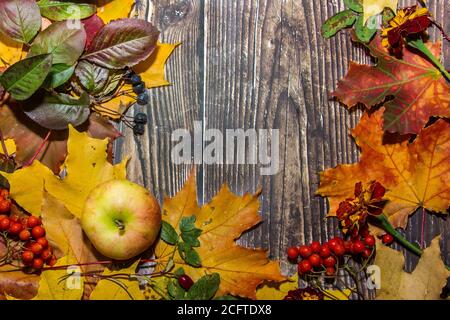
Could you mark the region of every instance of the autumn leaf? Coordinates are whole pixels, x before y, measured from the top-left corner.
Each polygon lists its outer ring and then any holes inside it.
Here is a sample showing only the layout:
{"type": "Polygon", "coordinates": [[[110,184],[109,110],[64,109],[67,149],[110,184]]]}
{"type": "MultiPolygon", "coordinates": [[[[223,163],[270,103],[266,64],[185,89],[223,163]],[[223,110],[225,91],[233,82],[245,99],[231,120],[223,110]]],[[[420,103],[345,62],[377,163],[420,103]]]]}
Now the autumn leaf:
{"type": "MultiPolygon", "coordinates": [[[[377,66],[372,66],[359,64],[351,62],[347,75],[339,82],[336,91],[332,94],[349,107],[353,107],[358,103],[362,103],[369,109],[387,100],[385,104],[386,110],[384,116],[384,130],[391,132],[397,132],[401,134],[418,133],[425,125],[431,116],[450,117],[450,85],[435,66],[424,58],[407,48],[403,52],[403,59],[398,59],[390,55],[387,49],[382,46],[379,34],[367,47],[370,51],[372,56],[377,59],[377,66]]],[[[436,57],[440,57],[441,47],[441,42],[427,44],[430,50],[436,57]]]]}
{"type": "MultiPolygon", "coordinates": [[[[194,215],[196,219],[195,226],[203,230],[199,238],[200,246],[195,248],[201,259],[201,267],[196,268],[189,265],[175,252],[174,260],[175,268],[182,267],[189,276],[195,281],[206,274],[219,273],[221,279],[219,289],[215,296],[232,295],[256,299],[256,286],[266,280],[273,281],[281,281],[285,279],[280,273],[278,262],[268,260],[266,250],[245,248],[235,244],[235,240],[245,231],[259,223],[261,219],[257,213],[259,208],[258,193],[254,195],[247,194],[241,197],[234,195],[225,185],[220,191],[209,203],[200,208],[197,202],[195,176],[192,174],[181,191],[174,198],[165,198],[163,206],[163,220],[171,225],[177,230],[181,218],[194,215]]],[[[175,247],[167,244],[161,240],[156,245],[155,254],[159,261],[158,268],[162,268],[167,263],[174,252],[175,247]]]]}
{"type": "Polygon", "coordinates": [[[382,12],[385,8],[389,8],[396,12],[398,4],[398,0],[362,0],[363,9],[364,15],[364,24],[366,23],[369,18],[373,16],[382,12]]]}
{"type": "Polygon", "coordinates": [[[379,181],[387,190],[385,198],[389,200],[384,208],[384,214],[388,216],[394,227],[406,227],[408,216],[421,207],[434,212],[445,214],[450,204],[450,123],[441,119],[421,131],[416,139],[411,144],[406,141],[388,144],[383,142],[383,123],[382,116],[384,109],[382,108],[370,116],[365,114],[352,134],[361,150],[361,156],[359,162],[355,164],[344,164],[332,169],[328,169],[321,173],[318,194],[328,198],[330,205],[329,215],[335,215],[339,203],[353,196],[355,183],[360,182],[367,183],[371,181],[379,181]]]}
{"type": "MultiPolygon", "coordinates": [[[[27,164],[38,152],[37,159],[56,173],[60,173],[60,168],[67,155],[67,146],[68,130],[52,131],[49,136],[47,143],[44,138],[49,134],[49,130],[40,126],[25,115],[21,109],[11,102],[6,103],[4,102],[0,104],[0,129],[5,138],[9,138],[15,141],[17,151],[15,157],[16,162],[20,165],[27,164]]],[[[78,129],[87,131],[91,137],[101,139],[109,138],[111,142],[120,136],[120,132],[115,129],[113,125],[103,118],[95,114],[91,114],[89,122],[78,129]]],[[[108,152],[111,160],[112,150],[112,144],[109,144],[108,152]]]]}
{"type": "Polygon", "coordinates": [[[432,240],[430,247],[425,249],[414,271],[410,273],[404,271],[405,260],[402,253],[386,246],[377,241],[377,252],[374,264],[380,268],[381,276],[381,286],[376,295],[378,300],[435,300],[440,299],[441,290],[445,286],[447,278],[450,276],[450,272],[442,261],[439,243],[440,241],[440,235],[432,240]]]}
{"type": "Polygon", "coordinates": [[[31,299],[36,295],[38,290],[39,276],[35,274],[27,274],[21,271],[12,271],[18,268],[13,266],[8,265],[0,266],[0,300],[4,299],[8,296],[18,299],[31,299]]]}
{"type": "MultiPolygon", "coordinates": [[[[103,271],[103,266],[93,264],[85,265],[83,264],[106,260],[96,251],[83,232],[79,219],[71,214],[62,203],[45,191],[42,207],[42,220],[46,230],[46,236],[53,248],[58,258],[68,255],[72,256],[78,264],[82,265],[80,268],[82,272],[103,271]]],[[[97,282],[96,280],[88,277],[89,281],[85,281],[85,288],[84,292],[85,296],[92,292],[97,282]]]]}
{"type": "Polygon", "coordinates": [[[175,44],[159,43],[150,57],[133,68],[135,72],[141,75],[143,82],[145,82],[147,88],[151,88],[169,85],[170,83],[165,78],[164,70],[165,64],[168,59],[176,47],[180,45],[180,43],[175,44]]]}
{"type": "MultiPolygon", "coordinates": [[[[15,143],[13,139],[7,139],[3,142],[5,143],[6,151],[8,154],[9,155],[13,155],[15,152],[16,154],[16,147],[15,143]]],[[[2,146],[0,146],[0,154],[1,154],[5,155],[4,150],[2,146]]]]}
{"type": "Polygon", "coordinates": [[[129,17],[133,6],[135,2],[134,0],[98,0],[97,3],[99,7],[97,9],[97,15],[102,19],[105,24],[118,19],[125,18],[129,17]]]}
{"type": "Polygon", "coordinates": [[[22,59],[25,55],[22,49],[22,44],[18,42],[15,42],[4,35],[0,32],[0,68],[8,67],[14,64],[22,59]]]}
{"type": "Polygon", "coordinates": [[[140,260],[138,258],[130,267],[119,270],[105,270],[102,275],[104,277],[109,277],[109,278],[100,280],[90,296],[90,300],[145,300],[144,294],[139,287],[139,282],[137,278],[133,278],[140,260]],[[120,278],[115,279],[114,275],[117,275],[120,274],[120,278]],[[130,277],[126,278],[127,273],[130,277]]]}
{"type": "Polygon", "coordinates": [[[65,206],[75,217],[80,218],[84,204],[91,190],[101,183],[114,179],[126,179],[126,168],[127,158],[118,165],[113,165],[108,162],[107,157],[108,139],[100,140],[91,138],[85,133],[81,133],[69,126],[68,155],[62,167],[66,174],[63,179],[56,175],[39,161],[34,161],[32,165],[16,171],[11,174],[1,173],[7,178],[11,188],[10,190],[11,196],[18,203],[28,212],[39,216],[43,197],[44,184],[46,190],[54,197],[61,201],[65,206]]]}
{"type": "MultiPolygon", "coordinates": [[[[257,300],[282,300],[288,295],[289,291],[298,289],[298,276],[297,272],[294,276],[285,281],[278,283],[265,283],[257,289],[257,300]]],[[[339,290],[329,290],[324,290],[324,300],[348,300],[351,294],[351,290],[347,289],[339,290]]]]}

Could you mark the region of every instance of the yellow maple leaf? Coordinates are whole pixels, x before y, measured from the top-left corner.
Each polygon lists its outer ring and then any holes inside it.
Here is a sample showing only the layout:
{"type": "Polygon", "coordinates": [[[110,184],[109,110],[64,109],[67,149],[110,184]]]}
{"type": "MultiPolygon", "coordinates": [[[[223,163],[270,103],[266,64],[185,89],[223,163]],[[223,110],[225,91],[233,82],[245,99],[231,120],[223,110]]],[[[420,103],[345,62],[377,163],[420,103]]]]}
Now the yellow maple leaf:
{"type": "Polygon", "coordinates": [[[98,6],[97,10],[97,14],[104,22],[106,24],[113,20],[124,18],[128,18],[130,15],[133,6],[135,2],[134,0],[99,0],[97,2],[98,6]]]}
{"type": "MultiPolygon", "coordinates": [[[[16,145],[13,139],[7,139],[3,142],[5,142],[6,150],[10,156],[16,152],[16,145]]],[[[0,154],[4,154],[3,150],[4,151],[2,146],[0,146],[0,154]]]]}
{"type": "Polygon", "coordinates": [[[398,0],[363,0],[362,2],[363,6],[364,18],[364,24],[366,23],[369,18],[377,14],[381,13],[384,9],[385,8],[389,8],[396,12],[398,4],[398,0]]]}
{"type": "Polygon", "coordinates": [[[405,260],[402,253],[377,242],[376,255],[374,264],[380,268],[381,286],[377,293],[377,299],[382,300],[436,300],[440,298],[441,289],[446,285],[446,279],[450,276],[450,272],[446,267],[441,258],[440,245],[439,247],[440,235],[432,240],[431,245],[425,249],[416,267],[412,273],[403,271],[405,260]]]}
{"type": "Polygon", "coordinates": [[[69,128],[68,151],[68,155],[62,167],[62,169],[65,174],[64,178],[54,175],[52,171],[38,161],[34,161],[32,165],[16,171],[12,174],[0,173],[9,181],[11,197],[27,211],[35,215],[40,215],[44,187],[54,197],[61,201],[65,206],[75,217],[80,218],[84,204],[91,190],[101,183],[114,179],[126,179],[126,169],[127,159],[123,160],[120,164],[114,165],[110,164],[107,159],[107,151],[108,139],[101,140],[90,138],[87,133],[81,133],[72,127],[69,128]]]}
{"type": "Polygon", "coordinates": [[[75,273],[80,272],[70,267],[63,268],[66,266],[74,265],[77,263],[75,258],[69,254],[59,259],[53,268],[64,267],[60,269],[44,270],[41,274],[39,284],[39,289],[37,295],[31,300],[79,300],[82,298],[84,289],[83,290],[84,283],[83,278],[75,273]]]}
{"type": "Polygon", "coordinates": [[[147,88],[151,88],[169,85],[170,83],[165,79],[165,75],[164,70],[165,64],[172,53],[176,47],[180,45],[180,43],[174,44],[162,43],[158,43],[154,51],[150,57],[132,68],[135,72],[141,75],[142,79],[145,83],[147,88]]]}
{"type": "MultiPolygon", "coordinates": [[[[257,291],[257,300],[282,300],[287,295],[289,291],[298,289],[298,274],[296,274],[287,280],[280,283],[272,283],[268,284],[266,283],[259,287],[257,291]]],[[[348,300],[352,290],[346,289],[341,290],[324,290],[324,300],[348,300]]]]}
{"type": "Polygon", "coordinates": [[[105,277],[111,277],[110,279],[101,279],[90,296],[90,300],[145,300],[144,293],[139,289],[139,279],[133,278],[140,260],[136,260],[130,267],[119,270],[105,270],[102,276],[105,277]],[[116,278],[112,276],[121,274],[120,278],[116,278]],[[126,274],[131,275],[131,277],[127,279],[126,274]]]}
{"type": "Polygon", "coordinates": [[[159,262],[157,269],[162,269],[174,253],[175,267],[183,267],[186,273],[195,281],[206,274],[219,273],[221,278],[220,286],[216,294],[218,296],[229,294],[256,299],[256,287],[264,281],[281,281],[286,279],[281,275],[278,262],[268,260],[266,251],[261,249],[249,249],[236,245],[235,241],[245,231],[259,223],[261,219],[257,212],[259,208],[258,193],[254,195],[247,194],[241,197],[237,196],[230,192],[228,188],[224,186],[216,196],[207,204],[200,208],[197,203],[195,176],[191,174],[184,187],[174,198],[165,198],[163,206],[163,220],[170,224],[177,230],[179,221],[184,217],[196,215],[196,227],[203,230],[199,238],[201,246],[196,248],[201,260],[201,267],[196,268],[189,265],[179,256],[178,252],[174,252],[175,248],[160,240],[156,245],[155,254],[159,262]]]}
{"type": "Polygon", "coordinates": [[[383,117],[384,107],[370,115],[364,114],[358,126],[351,132],[361,150],[361,156],[359,162],[355,164],[343,164],[331,169],[326,170],[320,174],[320,186],[317,193],[328,198],[330,205],[329,215],[335,215],[340,202],[353,197],[356,182],[368,183],[375,180],[381,183],[387,190],[385,198],[389,200],[384,208],[384,212],[389,218],[394,227],[406,227],[408,216],[421,207],[431,211],[445,214],[450,204],[450,124],[444,120],[439,120],[428,127],[423,129],[412,143],[406,141],[395,143],[385,143],[383,132],[383,117]]]}
{"type": "Polygon", "coordinates": [[[24,54],[21,43],[15,42],[11,40],[0,32],[0,68],[8,67],[13,64],[19,61],[23,58],[24,54]]]}
{"type": "MultiPolygon", "coordinates": [[[[121,118],[121,116],[130,106],[130,105],[136,101],[136,96],[133,92],[125,95],[119,95],[103,103],[102,103],[100,107],[96,107],[95,111],[103,116],[107,117],[113,120],[117,120],[121,118]]],[[[133,86],[129,84],[124,84],[120,91],[131,91],[133,86]]]]}

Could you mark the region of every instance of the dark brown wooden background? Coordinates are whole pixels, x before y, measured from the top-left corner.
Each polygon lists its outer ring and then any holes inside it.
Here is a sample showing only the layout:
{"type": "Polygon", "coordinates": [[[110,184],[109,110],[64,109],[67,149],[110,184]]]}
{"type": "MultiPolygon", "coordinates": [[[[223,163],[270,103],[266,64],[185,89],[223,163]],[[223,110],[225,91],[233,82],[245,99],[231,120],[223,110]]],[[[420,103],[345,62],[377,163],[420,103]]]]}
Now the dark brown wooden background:
{"type": "MultiPolygon", "coordinates": [[[[294,268],[286,262],[285,251],[288,246],[318,240],[324,241],[338,231],[335,219],[325,220],[327,201],[314,195],[319,183],[318,173],[325,168],[358,161],[358,150],[349,133],[361,117],[361,111],[348,112],[343,106],[329,98],[329,93],[335,88],[337,81],[345,75],[350,60],[368,63],[372,61],[363,49],[353,46],[346,31],[329,40],[322,39],[319,28],[326,19],[344,8],[342,0],[156,0],[142,3],[141,16],[147,16],[162,32],[162,42],[183,42],[167,63],[167,77],[174,85],[150,91],[151,103],[147,111],[150,121],[146,135],[137,138],[127,131],[126,136],[117,146],[119,155],[132,154],[129,170],[130,178],[148,187],[160,200],[165,195],[172,196],[181,188],[190,170],[190,166],[172,164],[170,160],[171,132],[179,127],[193,130],[194,120],[203,121],[203,127],[220,129],[223,133],[228,128],[271,128],[280,130],[280,172],[274,176],[259,176],[259,167],[250,165],[201,165],[197,167],[199,202],[206,203],[226,182],[235,193],[253,192],[262,186],[261,213],[264,221],[259,227],[244,235],[240,241],[244,245],[269,249],[270,257],[282,260],[283,271],[293,272],[294,268]]],[[[450,264],[450,221],[426,214],[425,221],[425,238],[427,245],[436,234],[444,234],[443,251],[447,264],[450,264]]],[[[450,29],[449,0],[429,0],[428,4],[436,19],[449,33],[450,29]]],[[[420,240],[422,213],[418,212],[411,218],[406,234],[411,241],[420,240]]],[[[413,268],[418,259],[408,255],[407,270],[413,268]]],[[[450,68],[450,45],[446,43],[444,55],[450,68]]],[[[401,0],[399,5],[410,5],[417,2],[412,0],[401,0]]],[[[440,34],[434,30],[431,34],[433,39],[440,39],[440,34]]]]}

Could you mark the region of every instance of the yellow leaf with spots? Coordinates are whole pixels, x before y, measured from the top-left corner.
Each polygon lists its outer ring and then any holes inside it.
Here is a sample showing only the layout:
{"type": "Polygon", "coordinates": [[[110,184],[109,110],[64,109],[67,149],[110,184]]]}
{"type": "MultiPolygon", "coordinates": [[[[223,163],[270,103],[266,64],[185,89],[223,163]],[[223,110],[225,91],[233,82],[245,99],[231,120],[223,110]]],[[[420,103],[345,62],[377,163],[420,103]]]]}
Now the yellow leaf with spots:
{"type": "Polygon", "coordinates": [[[397,12],[398,0],[363,0],[362,2],[363,6],[364,18],[364,23],[366,23],[369,18],[373,16],[382,12],[385,8],[389,8],[393,10],[395,12],[397,12]]]}
{"type": "Polygon", "coordinates": [[[113,20],[124,18],[128,18],[130,15],[133,6],[135,2],[134,0],[99,0],[97,2],[98,6],[97,10],[97,14],[104,22],[106,24],[113,20]]]}
{"type": "Polygon", "coordinates": [[[403,254],[382,244],[379,240],[377,243],[376,256],[374,264],[380,268],[381,283],[381,287],[377,292],[377,299],[382,300],[435,300],[440,299],[440,293],[450,275],[450,271],[446,267],[441,257],[440,244],[440,235],[431,241],[431,245],[425,249],[414,271],[410,273],[404,271],[405,260],[403,254]]]}
{"type": "MultiPolygon", "coordinates": [[[[39,289],[37,294],[38,295],[31,300],[80,300],[83,295],[83,286],[84,288],[83,277],[78,276],[79,269],[76,267],[68,267],[59,269],[45,270],[41,273],[41,277],[39,283],[39,289]]],[[[76,259],[71,255],[67,255],[67,256],[60,258],[54,268],[77,264],[76,259]]]]}
{"type": "Polygon", "coordinates": [[[176,47],[180,45],[180,43],[176,44],[158,43],[157,46],[151,56],[146,60],[133,67],[133,70],[137,73],[141,75],[142,79],[145,83],[147,88],[151,88],[169,85],[170,83],[165,79],[165,75],[164,71],[166,62],[176,47]]]}
{"type": "Polygon", "coordinates": [[[0,68],[5,68],[21,60],[25,54],[23,52],[21,43],[14,42],[0,32],[0,68]]]}
{"type": "Polygon", "coordinates": [[[100,140],[91,138],[85,133],[81,133],[72,127],[69,130],[68,151],[68,155],[62,167],[64,174],[64,178],[54,175],[52,171],[36,160],[31,166],[18,170],[11,174],[1,173],[9,182],[11,189],[11,197],[15,199],[25,210],[35,215],[40,215],[44,187],[54,197],[63,202],[65,206],[75,217],[80,218],[84,204],[91,190],[101,183],[114,179],[126,179],[126,167],[127,159],[116,165],[110,164],[107,159],[107,151],[108,139],[100,140]]]}
{"type": "MultiPolygon", "coordinates": [[[[258,224],[262,220],[257,212],[259,208],[258,193],[254,195],[246,194],[241,197],[234,195],[225,185],[209,203],[200,208],[197,201],[195,176],[192,174],[181,191],[175,197],[165,199],[163,206],[163,220],[179,231],[179,222],[182,217],[196,216],[196,228],[203,229],[199,237],[200,247],[195,248],[201,260],[201,265],[198,269],[187,264],[176,251],[174,256],[175,268],[183,267],[186,273],[195,281],[207,274],[218,273],[221,279],[219,288],[216,295],[220,296],[229,294],[256,299],[256,287],[265,281],[281,281],[286,279],[281,275],[278,262],[269,260],[266,251],[261,249],[250,249],[236,245],[235,241],[245,231],[258,224]]],[[[157,271],[161,270],[170,259],[176,248],[167,244],[160,240],[157,244],[155,250],[156,256],[161,263],[158,264],[157,271]]]]}
{"type": "Polygon", "coordinates": [[[109,278],[100,280],[90,296],[90,300],[145,300],[144,294],[139,287],[139,280],[133,276],[136,272],[139,263],[139,259],[129,267],[124,269],[112,271],[110,270],[105,270],[101,277],[107,277],[109,278]],[[131,275],[128,277],[124,275],[131,275]]]}

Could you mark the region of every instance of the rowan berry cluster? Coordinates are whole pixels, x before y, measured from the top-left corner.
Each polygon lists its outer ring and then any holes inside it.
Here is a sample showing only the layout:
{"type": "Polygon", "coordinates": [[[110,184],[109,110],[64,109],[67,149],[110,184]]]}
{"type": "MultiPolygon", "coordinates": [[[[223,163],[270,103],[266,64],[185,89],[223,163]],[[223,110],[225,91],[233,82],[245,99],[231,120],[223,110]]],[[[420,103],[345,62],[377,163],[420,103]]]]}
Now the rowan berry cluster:
{"type": "Polygon", "coordinates": [[[45,236],[46,232],[39,217],[33,216],[27,216],[21,217],[16,214],[11,214],[11,201],[8,190],[4,189],[0,189],[0,231],[2,236],[14,241],[19,242],[21,251],[20,254],[21,260],[24,266],[32,268],[36,270],[41,270],[45,264],[52,266],[56,263],[56,258],[53,253],[53,250],[45,236]]]}

